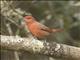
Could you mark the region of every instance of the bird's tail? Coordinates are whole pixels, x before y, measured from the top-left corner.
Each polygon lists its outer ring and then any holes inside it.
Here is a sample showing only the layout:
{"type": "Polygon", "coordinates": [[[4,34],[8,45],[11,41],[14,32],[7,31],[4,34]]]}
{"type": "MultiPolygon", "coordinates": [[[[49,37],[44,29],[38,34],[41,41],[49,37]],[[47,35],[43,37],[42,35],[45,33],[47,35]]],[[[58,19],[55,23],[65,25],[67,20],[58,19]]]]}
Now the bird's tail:
{"type": "Polygon", "coordinates": [[[58,32],[63,32],[65,30],[61,29],[52,29],[52,32],[55,32],[53,33],[58,32]]]}

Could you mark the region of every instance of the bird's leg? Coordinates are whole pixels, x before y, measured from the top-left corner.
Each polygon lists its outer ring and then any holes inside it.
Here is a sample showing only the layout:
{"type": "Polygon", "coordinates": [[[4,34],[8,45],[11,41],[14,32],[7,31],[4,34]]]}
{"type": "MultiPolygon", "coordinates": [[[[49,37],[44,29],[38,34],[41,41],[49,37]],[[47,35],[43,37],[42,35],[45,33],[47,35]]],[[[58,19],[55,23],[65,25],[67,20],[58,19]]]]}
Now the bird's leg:
{"type": "Polygon", "coordinates": [[[39,40],[45,43],[46,43],[46,39],[40,39],[35,36],[33,36],[35,40],[39,40]]]}
{"type": "Polygon", "coordinates": [[[48,41],[45,39],[41,41],[45,42],[43,43],[46,43],[48,41]]]}
{"type": "Polygon", "coordinates": [[[33,39],[39,40],[36,36],[32,36],[35,38],[33,39]]]}

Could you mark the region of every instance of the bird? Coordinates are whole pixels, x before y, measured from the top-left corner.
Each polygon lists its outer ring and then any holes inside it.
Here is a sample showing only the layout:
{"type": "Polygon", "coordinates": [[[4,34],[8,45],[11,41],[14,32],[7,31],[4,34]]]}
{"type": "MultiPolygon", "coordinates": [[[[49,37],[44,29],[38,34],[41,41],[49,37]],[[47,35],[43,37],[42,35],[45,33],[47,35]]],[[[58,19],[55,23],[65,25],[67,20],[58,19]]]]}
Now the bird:
{"type": "Polygon", "coordinates": [[[25,15],[24,18],[25,23],[25,27],[28,27],[29,30],[34,37],[38,39],[43,39],[50,35],[51,33],[60,32],[64,30],[62,29],[54,29],[53,27],[53,29],[46,26],[47,25],[42,24],[36,20],[33,16],[29,15],[25,15]]]}

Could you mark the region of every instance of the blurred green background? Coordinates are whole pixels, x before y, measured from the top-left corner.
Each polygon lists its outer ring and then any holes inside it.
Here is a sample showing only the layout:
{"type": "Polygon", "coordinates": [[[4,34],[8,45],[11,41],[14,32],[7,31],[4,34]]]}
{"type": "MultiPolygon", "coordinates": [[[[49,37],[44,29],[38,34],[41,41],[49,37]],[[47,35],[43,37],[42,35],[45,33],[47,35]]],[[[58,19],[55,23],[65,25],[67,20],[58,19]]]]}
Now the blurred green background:
{"type": "MultiPolygon", "coordinates": [[[[54,1],[39,1],[35,0],[33,1],[13,1],[13,3],[11,5],[16,9],[20,8],[21,9],[24,11],[25,11],[32,14],[37,20],[38,21],[43,24],[51,28],[59,28],[64,29],[64,31],[60,33],[58,33],[52,34],[52,35],[49,39],[49,40],[58,42],[59,43],[67,44],[70,45],[80,47],[80,1],[57,1],[58,0],[54,1]]],[[[2,15],[1,16],[1,23],[0,28],[1,26],[0,33],[2,35],[18,35],[22,37],[27,37],[28,34],[26,30],[25,32],[25,29],[19,29],[16,25],[16,24],[21,25],[23,19],[21,18],[16,17],[18,16],[10,16],[10,18],[17,24],[12,23],[8,20],[2,15]],[[7,26],[9,24],[10,26],[11,31],[12,29],[12,34],[9,33],[7,26]]],[[[21,59],[19,60],[26,60],[25,57],[21,59]]],[[[36,58],[38,59],[35,60],[42,60],[40,59],[36,58]]],[[[3,54],[2,58],[3,58],[4,54],[3,54]]],[[[9,60],[11,59],[6,59],[8,60],[9,60]]],[[[44,60],[45,60],[47,59],[42,59],[44,60]]],[[[5,59],[1,59],[4,60],[5,60],[5,59]]],[[[11,60],[13,60],[12,58],[11,60]]],[[[30,60],[29,58],[28,60],[30,60]]]]}

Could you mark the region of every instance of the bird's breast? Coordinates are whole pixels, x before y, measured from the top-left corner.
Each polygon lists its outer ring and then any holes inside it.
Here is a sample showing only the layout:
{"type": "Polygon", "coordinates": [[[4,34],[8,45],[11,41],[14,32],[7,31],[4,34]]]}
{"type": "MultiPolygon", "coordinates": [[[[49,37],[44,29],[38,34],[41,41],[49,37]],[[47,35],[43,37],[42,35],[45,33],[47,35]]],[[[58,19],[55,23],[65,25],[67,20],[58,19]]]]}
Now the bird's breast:
{"type": "Polygon", "coordinates": [[[30,31],[35,37],[39,38],[43,38],[48,35],[49,35],[49,32],[42,30],[41,30],[40,26],[39,26],[35,24],[32,24],[28,26],[28,27],[30,31]]]}

